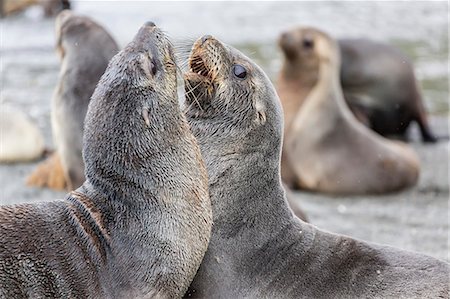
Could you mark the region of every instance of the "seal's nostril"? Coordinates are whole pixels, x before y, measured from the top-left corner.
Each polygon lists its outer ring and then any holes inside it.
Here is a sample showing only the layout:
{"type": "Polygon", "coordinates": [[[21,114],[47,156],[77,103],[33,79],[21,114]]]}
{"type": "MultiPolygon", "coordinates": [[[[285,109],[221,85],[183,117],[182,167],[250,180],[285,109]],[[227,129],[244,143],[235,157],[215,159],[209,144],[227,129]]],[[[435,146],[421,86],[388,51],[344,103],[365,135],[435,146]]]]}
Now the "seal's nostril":
{"type": "Polygon", "coordinates": [[[149,21],[145,23],[145,26],[152,27],[156,27],[155,23],[151,21],[149,21]]]}
{"type": "Polygon", "coordinates": [[[202,41],[202,45],[209,39],[213,38],[212,37],[211,35],[204,35],[201,40],[202,41]]]}

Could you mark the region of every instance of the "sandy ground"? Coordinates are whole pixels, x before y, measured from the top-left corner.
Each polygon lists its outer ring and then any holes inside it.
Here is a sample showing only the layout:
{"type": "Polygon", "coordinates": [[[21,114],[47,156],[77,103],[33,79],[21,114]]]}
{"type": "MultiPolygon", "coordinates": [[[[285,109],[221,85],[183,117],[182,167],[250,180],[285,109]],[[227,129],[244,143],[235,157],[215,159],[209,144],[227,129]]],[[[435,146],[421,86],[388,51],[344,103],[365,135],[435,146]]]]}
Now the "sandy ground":
{"type": "MultiPolygon", "coordinates": [[[[341,233],[362,239],[422,252],[449,261],[450,244],[449,219],[449,178],[448,174],[449,148],[448,140],[432,145],[425,145],[414,140],[411,144],[419,154],[422,165],[420,181],[416,187],[400,193],[382,196],[335,197],[299,192],[295,193],[296,198],[309,217],[311,223],[329,231],[341,233]]],[[[51,148],[50,109],[50,99],[57,80],[59,65],[53,49],[53,20],[21,19],[2,21],[1,50],[1,90],[0,105],[8,104],[27,113],[37,124],[44,134],[47,143],[51,148]]],[[[0,204],[9,204],[62,198],[66,193],[26,187],[25,178],[36,166],[38,162],[27,164],[0,165],[0,204]]],[[[440,89],[433,85],[425,91],[426,98],[441,94],[443,99],[448,99],[448,69],[442,63],[440,56],[429,56],[419,53],[422,60],[417,61],[419,73],[429,78],[436,74],[437,82],[442,82],[440,89]],[[432,64],[427,58],[435,59],[432,64]]],[[[97,9],[97,16],[112,28],[121,44],[136,30],[130,25],[135,19],[113,11],[112,5],[109,10],[97,9]],[[115,14],[121,16],[120,26],[115,27],[110,16],[115,14]],[[119,32],[116,27],[120,27],[124,32],[119,32]]],[[[326,16],[331,15],[336,19],[336,8],[331,7],[329,11],[317,10],[317,16],[310,13],[314,7],[307,6],[297,12],[304,13],[303,18],[310,17],[310,23],[316,19],[327,20],[326,16]]],[[[432,126],[437,135],[448,135],[448,113],[447,116],[432,116],[432,126]]],[[[420,23],[424,26],[422,35],[434,34],[443,22],[447,22],[445,13],[443,21],[435,17],[420,23]],[[438,21],[438,27],[432,20],[438,21]]],[[[412,32],[405,22],[387,23],[379,17],[377,30],[390,23],[386,32],[396,32],[402,23],[405,27],[404,32],[412,32]]],[[[177,32],[176,17],[173,21],[168,17],[161,21],[171,31],[177,32]]],[[[360,28],[349,23],[347,18],[345,23],[340,24],[341,31],[349,32],[350,28],[360,28]]],[[[90,2],[80,2],[80,9],[87,13],[91,7],[87,7],[90,2]]],[[[340,13],[356,8],[352,3],[345,6],[340,13]]],[[[238,43],[254,35],[252,30],[240,40],[232,41],[238,43]]],[[[279,28],[285,28],[284,18],[279,18],[279,28]]],[[[429,16],[426,6],[421,15],[429,16]]],[[[417,141],[417,130],[413,130],[412,135],[417,141]]],[[[276,13],[286,13],[291,11],[287,8],[276,13]]],[[[332,30],[335,23],[330,21],[328,28],[332,30]]],[[[234,35],[229,33],[224,40],[231,39],[234,35]]],[[[200,30],[204,30],[204,24],[197,24],[200,30]]],[[[277,32],[266,38],[274,39],[277,32]]],[[[385,11],[390,12],[392,7],[387,7],[385,11]]],[[[385,36],[384,31],[380,31],[380,36],[385,36]]],[[[267,65],[277,61],[269,60],[267,65]]],[[[367,6],[367,11],[372,12],[371,8],[367,6]]],[[[273,56],[269,50],[267,56],[273,56]]],[[[255,14],[262,14],[262,9],[255,14]]],[[[391,20],[398,20],[394,15],[391,20]]],[[[260,32],[274,32],[264,30],[260,32]]],[[[132,10],[140,12],[145,10],[132,10]]],[[[410,18],[416,22],[416,18],[410,18]]]]}

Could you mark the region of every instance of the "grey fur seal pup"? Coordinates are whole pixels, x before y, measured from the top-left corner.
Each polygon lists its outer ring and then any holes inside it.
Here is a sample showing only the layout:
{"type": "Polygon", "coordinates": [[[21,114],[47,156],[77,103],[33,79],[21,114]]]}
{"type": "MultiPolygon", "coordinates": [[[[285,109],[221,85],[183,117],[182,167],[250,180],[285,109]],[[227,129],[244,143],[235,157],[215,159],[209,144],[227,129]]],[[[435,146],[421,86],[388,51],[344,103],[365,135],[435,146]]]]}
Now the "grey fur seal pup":
{"type": "Polygon", "coordinates": [[[185,76],[187,115],[191,128],[199,143],[209,176],[209,183],[214,225],[208,250],[186,297],[199,298],[434,298],[449,296],[449,264],[424,255],[369,243],[322,231],[295,218],[287,205],[280,177],[280,158],[283,129],[282,112],[278,97],[270,81],[261,69],[241,53],[210,36],[204,36],[194,44],[189,61],[190,71],[185,76]]]}
{"type": "MultiPolygon", "coordinates": [[[[423,141],[428,142],[435,142],[437,139],[430,129],[418,82],[415,77],[413,65],[405,55],[395,48],[386,44],[366,39],[342,39],[338,41],[341,57],[340,78],[345,100],[356,117],[367,126],[383,136],[394,136],[405,137],[409,125],[416,121],[420,129],[423,141]]],[[[302,104],[318,79],[319,61],[314,53],[316,30],[310,27],[298,27],[283,33],[278,41],[284,55],[284,63],[278,79],[277,89],[284,104],[294,111],[287,111],[286,128],[288,128],[292,120],[292,115],[302,104]]]]}
{"type": "Polygon", "coordinates": [[[120,50],[111,35],[103,27],[87,17],[76,15],[66,9],[59,14],[56,20],[56,26],[57,52],[61,62],[61,66],[58,85],[55,89],[52,101],[51,115],[53,136],[56,152],[47,160],[40,164],[27,180],[27,184],[32,186],[47,187],[54,189],[62,189],[73,190],[81,186],[85,179],[84,172],[84,163],[82,157],[82,144],[84,120],[90,99],[100,78],[104,72],[110,59],[120,50]]]}
{"type": "Polygon", "coordinates": [[[197,143],[178,104],[177,85],[177,71],[171,44],[165,35],[151,22],[147,22],[139,31],[131,43],[111,60],[92,97],[86,118],[83,154],[86,167],[86,181],[81,187],[67,195],[65,200],[0,207],[0,298],[176,298],[182,296],[193,279],[207,248],[211,226],[211,208],[208,193],[207,176],[197,143]]]}
{"type": "MultiPolygon", "coordinates": [[[[339,79],[340,61],[339,47],[333,39],[324,33],[314,29],[309,29],[311,40],[314,45],[309,55],[314,57],[314,61],[319,67],[317,81],[307,96],[301,108],[297,109],[289,125],[285,129],[282,161],[282,179],[290,187],[335,194],[381,194],[401,190],[415,185],[418,179],[420,166],[418,158],[414,151],[404,143],[388,140],[377,134],[358,122],[345,103],[339,79]]],[[[284,105],[295,99],[280,92],[281,101],[284,105]]],[[[285,113],[292,114],[290,107],[285,109],[285,113]]]]}

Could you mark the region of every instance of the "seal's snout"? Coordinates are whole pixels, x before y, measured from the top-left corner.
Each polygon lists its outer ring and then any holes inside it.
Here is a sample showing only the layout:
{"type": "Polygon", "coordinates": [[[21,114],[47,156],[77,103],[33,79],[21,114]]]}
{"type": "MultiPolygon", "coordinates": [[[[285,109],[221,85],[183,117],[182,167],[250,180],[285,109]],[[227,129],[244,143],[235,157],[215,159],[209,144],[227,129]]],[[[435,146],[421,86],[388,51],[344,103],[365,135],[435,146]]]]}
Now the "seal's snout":
{"type": "Polygon", "coordinates": [[[283,32],[280,37],[279,40],[279,45],[283,50],[287,49],[292,48],[295,46],[295,38],[294,38],[292,33],[290,32],[283,32]]]}
{"type": "Polygon", "coordinates": [[[293,59],[296,55],[296,42],[292,32],[288,31],[282,33],[279,39],[279,46],[284,53],[287,58],[289,58],[293,59]]]}
{"type": "Polygon", "coordinates": [[[209,40],[213,39],[214,38],[210,35],[204,35],[201,39],[201,43],[202,45],[209,40]]]}
{"type": "Polygon", "coordinates": [[[151,28],[156,27],[155,23],[151,21],[147,21],[144,25],[144,26],[149,27],[151,28]]]}

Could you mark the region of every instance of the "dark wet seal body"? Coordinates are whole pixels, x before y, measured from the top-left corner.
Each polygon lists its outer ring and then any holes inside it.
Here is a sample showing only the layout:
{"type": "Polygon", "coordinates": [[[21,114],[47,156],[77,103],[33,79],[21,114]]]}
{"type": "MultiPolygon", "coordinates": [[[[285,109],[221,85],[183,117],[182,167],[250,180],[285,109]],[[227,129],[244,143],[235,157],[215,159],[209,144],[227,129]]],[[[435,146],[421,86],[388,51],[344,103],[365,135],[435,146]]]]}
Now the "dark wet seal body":
{"type": "MultiPolygon", "coordinates": [[[[282,179],[289,187],[336,194],[381,194],[398,191],[415,185],[418,179],[420,168],[418,157],[412,149],[403,143],[386,139],[367,128],[358,122],[345,103],[339,79],[340,61],[339,47],[331,37],[313,28],[306,28],[301,31],[313,46],[309,48],[307,56],[311,58],[309,64],[318,66],[316,82],[308,93],[300,108],[293,111],[289,108],[285,109],[285,118],[288,123],[283,140],[282,171],[282,179]]],[[[286,108],[299,98],[294,98],[293,87],[279,90],[282,103],[286,108]]]]}
{"type": "Polygon", "coordinates": [[[110,35],[104,28],[87,17],[76,15],[66,10],[59,14],[56,20],[56,29],[57,49],[61,62],[59,81],[54,93],[52,101],[52,128],[54,141],[56,148],[56,153],[46,161],[44,161],[28,179],[29,185],[58,189],[65,188],[69,190],[73,190],[81,186],[85,179],[84,172],[84,163],[82,157],[82,145],[84,121],[90,99],[100,78],[108,65],[109,60],[119,51],[118,46],[110,35]]]}
{"type": "Polygon", "coordinates": [[[143,26],[129,45],[112,59],[93,95],[86,118],[83,154],[86,166],[86,181],[81,187],[67,195],[64,200],[32,204],[6,206],[0,207],[0,298],[174,298],[182,296],[195,275],[207,247],[211,226],[211,209],[209,200],[207,176],[198,146],[178,105],[176,68],[170,42],[152,22],[143,26]]]}
{"type": "MultiPolygon", "coordinates": [[[[423,140],[428,143],[437,141],[429,126],[427,116],[419,86],[414,74],[414,70],[410,61],[403,53],[389,45],[365,39],[343,39],[338,41],[341,55],[341,82],[345,100],[356,117],[363,123],[381,135],[404,138],[411,123],[416,121],[419,126],[423,140]]],[[[279,43],[284,55],[284,64],[279,76],[277,89],[283,102],[286,112],[286,129],[289,128],[294,113],[299,109],[318,79],[319,61],[314,55],[314,31],[304,26],[290,30],[282,35],[279,43]]]]}
{"type": "Polygon", "coordinates": [[[200,146],[208,173],[214,224],[209,247],[201,266],[186,296],[194,298],[435,298],[448,296],[449,264],[427,256],[364,242],[347,237],[324,232],[297,219],[288,208],[280,178],[280,156],[283,127],[281,107],[276,93],[269,80],[259,67],[241,53],[211,37],[205,37],[195,43],[190,60],[191,71],[185,77],[187,89],[187,104],[186,115],[200,146]]]}

